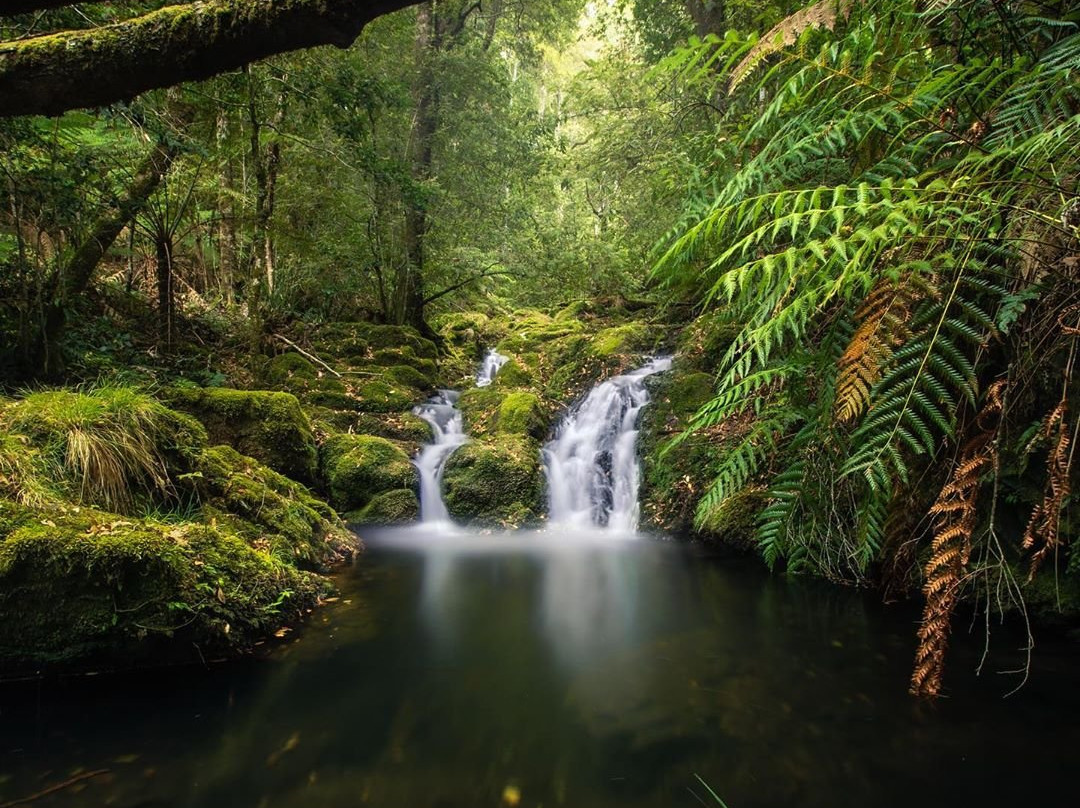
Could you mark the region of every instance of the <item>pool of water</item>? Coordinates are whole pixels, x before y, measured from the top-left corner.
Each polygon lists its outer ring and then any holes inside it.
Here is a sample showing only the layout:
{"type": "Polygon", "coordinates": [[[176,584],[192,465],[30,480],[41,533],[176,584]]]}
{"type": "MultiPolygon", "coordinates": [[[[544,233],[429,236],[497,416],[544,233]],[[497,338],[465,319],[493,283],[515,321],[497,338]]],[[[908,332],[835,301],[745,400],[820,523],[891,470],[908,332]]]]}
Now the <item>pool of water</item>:
{"type": "Polygon", "coordinates": [[[1039,646],[1028,685],[1006,699],[1019,677],[997,671],[1023,665],[1020,638],[1001,628],[981,677],[974,672],[982,651],[981,626],[969,636],[964,625],[951,653],[946,682],[949,697],[930,705],[906,694],[917,611],[880,606],[870,594],[766,575],[755,562],[715,558],[673,543],[590,534],[473,535],[390,531],[370,537],[367,557],[340,578],[341,599],[315,615],[311,624],[266,659],[194,669],[0,686],[0,805],[88,772],[106,772],[31,803],[35,806],[342,808],[367,805],[400,808],[499,806],[610,808],[717,805],[704,783],[729,806],[843,806],[1072,805],[1073,761],[1080,744],[1080,651],[1065,640],[1039,646]]]}

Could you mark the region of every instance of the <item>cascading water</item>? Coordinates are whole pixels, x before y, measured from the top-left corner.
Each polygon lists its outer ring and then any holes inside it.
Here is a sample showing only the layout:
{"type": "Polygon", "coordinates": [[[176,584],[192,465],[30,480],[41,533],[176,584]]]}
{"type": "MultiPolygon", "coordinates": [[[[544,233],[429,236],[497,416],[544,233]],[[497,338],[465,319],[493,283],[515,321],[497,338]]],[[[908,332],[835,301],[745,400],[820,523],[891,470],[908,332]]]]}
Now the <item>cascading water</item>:
{"type": "Polygon", "coordinates": [[[468,440],[463,429],[462,414],[455,406],[460,394],[452,390],[440,390],[438,394],[424,404],[417,407],[413,412],[432,426],[433,442],[424,446],[414,461],[420,476],[421,521],[425,523],[449,522],[449,514],[443,499],[441,488],[442,473],[451,454],[468,440]]]}
{"type": "MultiPolygon", "coordinates": [[[[420,477],[421,522],[426,524],[449,523],[450,519],[442,494],[442,478],[446,463],[455,450],[468,441],[463,428],[462,415],[455,405],[461,395],[457,391],[443,389],[426,403],[415,408],[413,412],[432,426],[433,441],[423,447],[414,461],[420,477]]],[[[476,387],[485,387],[490,385],[501,367],[508,361],[507,357],[492,349],[486,354],[476,378],[476,387]]]]}
{"type": "Polygon", "coordinates": [[[476,387],[486,387],[492,384],[497,373],[508,360],[508,357],[499,353],[494,349],[490,349],[484,359],[476,378],[476,387]]]}
{"type": "Polygon", "coordinates": [[[553,439],[544,448],[543,453],[549,489],[549,519],[553,523],[582,527],[605,527],[617,531],[633,531],[637,527],[638,507],[639,466],[636,449],[638,417],[650,400],[645,379],[671,368],[671,358],[656,358],[644,367],[631,373],[609,379],[592,390],[585,399],[566,416],[553,439]]]}

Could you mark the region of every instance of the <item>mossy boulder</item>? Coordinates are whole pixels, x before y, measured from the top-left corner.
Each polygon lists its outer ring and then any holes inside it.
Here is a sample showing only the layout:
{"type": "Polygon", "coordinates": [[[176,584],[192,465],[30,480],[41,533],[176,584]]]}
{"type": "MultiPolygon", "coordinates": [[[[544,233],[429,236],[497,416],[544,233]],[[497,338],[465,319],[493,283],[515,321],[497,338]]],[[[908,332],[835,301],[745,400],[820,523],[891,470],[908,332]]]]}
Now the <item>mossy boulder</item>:
{"type": "Polygon", "coordinates": [[[495,386],[502,389],[511,388],[530,387],[534,381],[533,373],[527,368],[523,362],[515,358],[511,358],[499,369],[494,381],[495,386]]]}
{"type": "Polygon", "coordinates": [[[351,410],[334,410],[326,408],[310,408],[309,413],[316,434],[327,440],[338,433],[360,434],[381,437],[407,445],[407,451],[414,451],[419,445],[429,441],[432,435],[431,428],[429,424],[411,412],[383,413],[364,413],[351,410]]]}
{"type": "Polygon", "coordinates": [[[356,382],[352,388],[353,405],[359,412],[376,413],[387,413],[408,411],[424,397],[423,391],[402,384],[385,377],[381,376],[373,379],[366,379],[356,382]]]}
{"type": "Polygon", "coordinates": [[[389,378],[398,384],[406,386],[426,392],[431,392],[434,388],[434,384],[431,378],[425,375],[414,367],[407,365],[396,365],[389,368],[386,373],[389,378]]]}
{"type": "Polygon", "coordinates": [[[653,350],[657,343],[657,331],[640,322],[634,322],[601,330],[591,339],[590,352],[597,357],[604,358],[619,354],[623,355],[644,353],[653,350]]]}
{"type": "Polygon", "coordinates": [[[419,516],[420,504],[416,493],[409,489],[398,489],[377,495],[361,510],[352,512],[346,515],[347,521],[362,524],[386,525],[391,524],[402,524],[416,521],[419,516]]]}
{"type": "Polygon", "coordinates": [[[328,440],[322,447],[321,456],[323,473],[330,491],[332,503],[341,511],[351,511],[362,508],[379,494],[397,489],[416,490],[418,483],[417,472],[404,450],[387,439],[365,435],[339,435],[328,440]]]}
{"type": "Polygon", "coordinates": [[[483,437],[494,434],[498,414],[507,394],[493,387],[472,387],[461,393],[456,406],[462,413],[464,425],[467,433],[475,437],[483,437]]]}
{"type": "Polygon", "coordinates": [[[371,358],[375,352],[385,349],[399,351],[405,348],[410,348],[416,357],[436,360],[437,350],[433,342],[421,336],[416,329],[406,326],[382,325],[367,323],[331,323],[322,327],[316,334],[315,343],[320,349],[334,356],[357,358],[371,358]]]}
{"type": "Polygon", "coordinates": [[[497,434],[527,436],[540,441],[546,436],[548,429],[548,417],[537,394],[521,391],[508,393],[499,405],[496,417],[495,430],[497,434]]]}
{"type": "Polygon", "coordinates": [[[275,357],[268,362],[262,374],[263,381],[268,387],[295,394],[304,404],[339,408],[348,408],[353,406],[346,384],[338,377],[318,367],[298,353],[285,353],[275,357]]]}
{"type": "Polygon", "coordinates": [[[225,445],[208,448],[199,460],[197,473],[190,478],[210,518],[226,520],[234,530],[255,546],[286,562],[312,569],[323,569],[353,554],[357,548],[357,539],[346,530],[334,511],[324,502],[311,494],[308,489],[225,445]]]}
{"type": "Polygon", "coordinates": [[[541,469],[539,443],[527,437],[505,435],[490,439],[474,441],[457,450],[448,461],[443,481],[444,497],[448,510],[453,517],[478,525],[517,527],[535,518],[541,509],[544,485],[541,469]]]}
{"type": "Polygon", "coordinates": [[[240,390],[225,388],[196,388],[178,387],[166,392],[166,399],[172,406],[192,414],[203,423],[212,443],[230,445],[242,454],[255,458],[282,474],[304,483],[314,483],[318,467],[318,451],[310,424],[296,397],[290,393],[240,390]]]}
{"type": "Polygon", "coordinates": [[[89,508],[56,507],[32,510],[0,499],[0,612],[14,617],[0,621],[0,657],[6,670],[16,672],[41,664],[129,666],[145,662],[197,661],[203,656],[235,653],[313,607],[327,584],[254,547],[222,525],[130,519],[89,508]]]}

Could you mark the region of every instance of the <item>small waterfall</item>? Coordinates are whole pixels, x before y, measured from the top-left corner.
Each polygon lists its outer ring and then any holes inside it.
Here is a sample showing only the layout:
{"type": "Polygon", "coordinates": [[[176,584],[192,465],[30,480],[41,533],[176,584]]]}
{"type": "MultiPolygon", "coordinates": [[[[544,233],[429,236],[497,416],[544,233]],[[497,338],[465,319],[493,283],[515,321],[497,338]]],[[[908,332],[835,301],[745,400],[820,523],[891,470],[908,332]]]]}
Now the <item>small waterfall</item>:
{"type": "Polygon", "coordinates": [[[491,385],[494,380],[497,373],[508,360],[508,357],[499,353],[494,349],[490,349],[484,359],[476,378],[476,387],[486,387],[491,385]]]}
{"type": "Polygon", "coordinates": [[[414,461],[420,476],[421,521],[425,523],[449,522],[449,514],[443,499],[441,487],[442,476],[445,465],[451,454],[468,440],[463,429],[462,414],[455,406],[460,394],[452,390],[440,390],[437,395],[424,404],[415,408],[414,413],[432,426],[433,442],[424,446],[414,461]]]}
{"type": "Polygon", "coordinates": [[[549,517],[551,522],[581,527],[596,526],[618,531],[633,531],[637,527],[638,509],[639,465],[636,450],[638,417],[650,399],[645,384],[646,378],[671,368],[671,358],[657,358],[639,370],[612,378],[597,386],[565,417],[554,438],[544,447],[543,454],[549,487],[549,517]]]}

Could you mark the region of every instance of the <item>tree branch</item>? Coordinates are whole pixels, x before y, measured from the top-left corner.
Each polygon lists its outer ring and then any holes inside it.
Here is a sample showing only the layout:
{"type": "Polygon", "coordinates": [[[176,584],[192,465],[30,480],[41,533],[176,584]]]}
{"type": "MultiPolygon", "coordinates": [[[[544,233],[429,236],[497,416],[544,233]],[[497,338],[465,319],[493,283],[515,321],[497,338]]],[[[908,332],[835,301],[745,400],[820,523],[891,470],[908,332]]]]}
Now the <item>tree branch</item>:
{"type": "Polygon", "coordinates": [[[487,277],[496,276],[506,276],[517,277],[519,273],[515,273],[503,270],[491,271],[481,273],[425,298],[423,302],[425,306],[466,286],[487,277]]]}
{"type": "Polygon", "coordinates": [[[103,105],[130,98],[146,90],[209,77],[275,54],[321,45],[349,46],[367,23],[381,15],[415,4],[415,0],[203,0],[187,4],[168,6],[132,19],[93,29],[64,32],[0,44],[0,117],[34,114],[56,115],[70,109],[103,105]]]}

